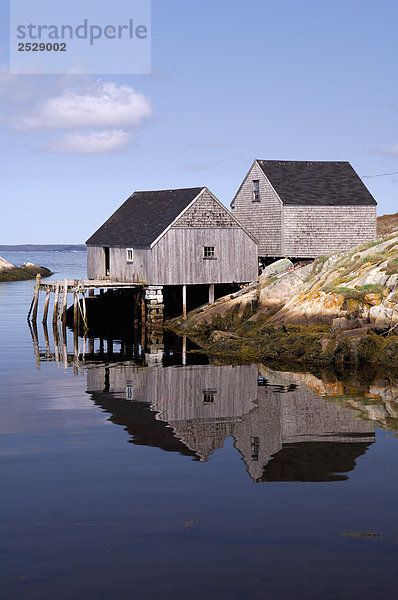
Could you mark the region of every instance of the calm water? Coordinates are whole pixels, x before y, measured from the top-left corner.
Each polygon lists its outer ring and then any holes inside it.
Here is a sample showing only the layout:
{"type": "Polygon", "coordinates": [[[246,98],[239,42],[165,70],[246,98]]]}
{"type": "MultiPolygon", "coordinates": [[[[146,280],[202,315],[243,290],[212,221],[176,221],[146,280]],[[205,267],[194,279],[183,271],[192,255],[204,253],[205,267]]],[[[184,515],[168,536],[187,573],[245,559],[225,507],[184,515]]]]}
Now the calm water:
{"type": "MultiPolygon", "coordinates": [[[[47,343],[39,318],[37,348],[25,320],[35,282],[0,283],[1,461],[1,598],[22,600],[73,599],[100,600],[133,599],[300,599],[393,598],[397,597],[398,527],[398,441],[394,430],[398,422],[398,387],[385,373],[346,374],[277,372],[266,365],[227,366],[211,364],[204,358],[181,354],[182,343],[167,340],[164,354],[152,347],[132,360],[126,359],[126,349],[115,343],[113,356],[101,354],[99,340],[83,361],[83,341],[79,343],[79,361],[73,360],[73,340],[68,340],[68,355],[55,356],[52,333],[47,343]]],[[[85,276],[85,254],[41,253],[26,255],[8,252],[1,255],[17,265],[29,259],[53,269],[56,278],[85,276]]]]}

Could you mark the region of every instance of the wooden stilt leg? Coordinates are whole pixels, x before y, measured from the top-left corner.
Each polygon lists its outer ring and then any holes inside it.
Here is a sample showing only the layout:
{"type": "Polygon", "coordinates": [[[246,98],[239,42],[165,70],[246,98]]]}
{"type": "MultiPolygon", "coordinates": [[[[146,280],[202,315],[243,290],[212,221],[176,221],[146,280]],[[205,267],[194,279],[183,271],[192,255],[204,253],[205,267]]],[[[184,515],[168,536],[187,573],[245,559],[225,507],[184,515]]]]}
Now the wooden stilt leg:
{"type": "Polygon", "coordinates": [[[59,287],[59,282],[56,283],[55,294],[54,302],[53,321],[53,327],[56,327],[57,323],[58,313],[59,295],[60,285],[59,287]]]}
{"type": "Polygon", "coordinates": [[[74,280],[74,293],[73,291],[74,297],[74,311],[73,316],[74,314],[74,320],[73,322],[74,326],[74,330],[76,330],[77,332],[78,326],[78,294],[76,290],[78,284],[78,280],[74,280]]]}
{"type": "Polygon", "coordinates": [[[186,285],[183,285],[182,288],[182,301],[183,317],[186,317],[187,315],[186,295],[186,285]]]}
{"type": "Polygon", "coordinates": [[[46,324],[47,323],[47,319],[49,306],[50,296],[50,291],[49,287],[46,291],[45,306],[44,305],[43,320],[42,319],[43,324],[46,324]]]}
{"type": "Polygon", "coordinates": [[[37,319],[38,304],[39,298],[39,294],[40,276],[36,276],[36,282],[34,295],[33,310],[32,317],[32,321],[36,321],[37,319]]]}
{"type": "Polygon", "coordinates": [[[62,319],[63,327],[67,326],[66,325],[66,318],[67,304],[68,284],[67,279],[65,279],[64,282],[63,296],[62,303],[62,319]]]}
{"type": "Polygon", "coordinates": [[[214,303],[215,297],[215,288],[214,284],[210,284],[209,287],[209,302],[210,304],[214,303]]]}

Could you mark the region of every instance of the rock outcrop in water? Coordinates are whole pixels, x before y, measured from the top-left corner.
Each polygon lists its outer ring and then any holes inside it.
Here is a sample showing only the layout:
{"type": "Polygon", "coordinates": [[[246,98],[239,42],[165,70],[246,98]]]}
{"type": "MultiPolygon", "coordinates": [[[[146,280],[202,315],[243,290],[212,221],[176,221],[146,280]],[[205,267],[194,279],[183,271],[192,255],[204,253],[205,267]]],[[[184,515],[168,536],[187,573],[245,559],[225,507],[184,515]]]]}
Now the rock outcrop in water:
{"type": "Polygon", "coordinates": [[[179,318],[169,325],[179,333],[194,337],[208,352],[243,359],[287,360],[330,363],[371,362],[398,368],[398,231],[379,241],[366,244],[352,251],[318,258],[312,264],[269,277],[267,272],[257,284],[239,293],[224,298],[190,313],[186,320],[179,318]]]}
{"type": "Polygon", "coordinates": [[[12,264],[0,257],[0,282],[16,281],[23,280],[34,279],[38,273],[43,277],[46,277],[52,275],[51,271],[45,267],[39,266],[29,262],[18,267],[12,264]]]}

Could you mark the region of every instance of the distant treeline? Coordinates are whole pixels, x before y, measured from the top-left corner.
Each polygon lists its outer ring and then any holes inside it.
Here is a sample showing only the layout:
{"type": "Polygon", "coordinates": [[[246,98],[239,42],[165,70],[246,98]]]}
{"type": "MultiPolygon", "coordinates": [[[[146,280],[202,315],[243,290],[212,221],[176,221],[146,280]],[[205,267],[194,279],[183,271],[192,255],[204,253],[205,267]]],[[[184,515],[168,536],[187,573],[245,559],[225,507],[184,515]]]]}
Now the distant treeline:
{"type": "Polygon", "coordinates": [[[54,251],[61,252],[86,251],[86,246],[83,244],[75,245],[49,244],[45,245],[39,244],[24,244],[20,245],[0,245],[0,251],[10,251],[33,252],[37,251],[44,252],[54,251]]]}

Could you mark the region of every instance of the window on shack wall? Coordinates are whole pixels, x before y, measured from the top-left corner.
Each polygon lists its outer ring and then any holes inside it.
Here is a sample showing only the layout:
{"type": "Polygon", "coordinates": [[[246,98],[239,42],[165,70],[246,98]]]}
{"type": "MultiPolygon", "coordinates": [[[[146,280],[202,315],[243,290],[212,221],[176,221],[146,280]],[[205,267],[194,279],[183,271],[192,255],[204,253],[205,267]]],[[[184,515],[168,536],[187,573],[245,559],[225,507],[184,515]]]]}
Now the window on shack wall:
{"type": "Polygon", "coordinates": [[[212,259],[216,258],[216,250],[215,246],[203,246],[203,258],[206,259],[212,259]]]}

